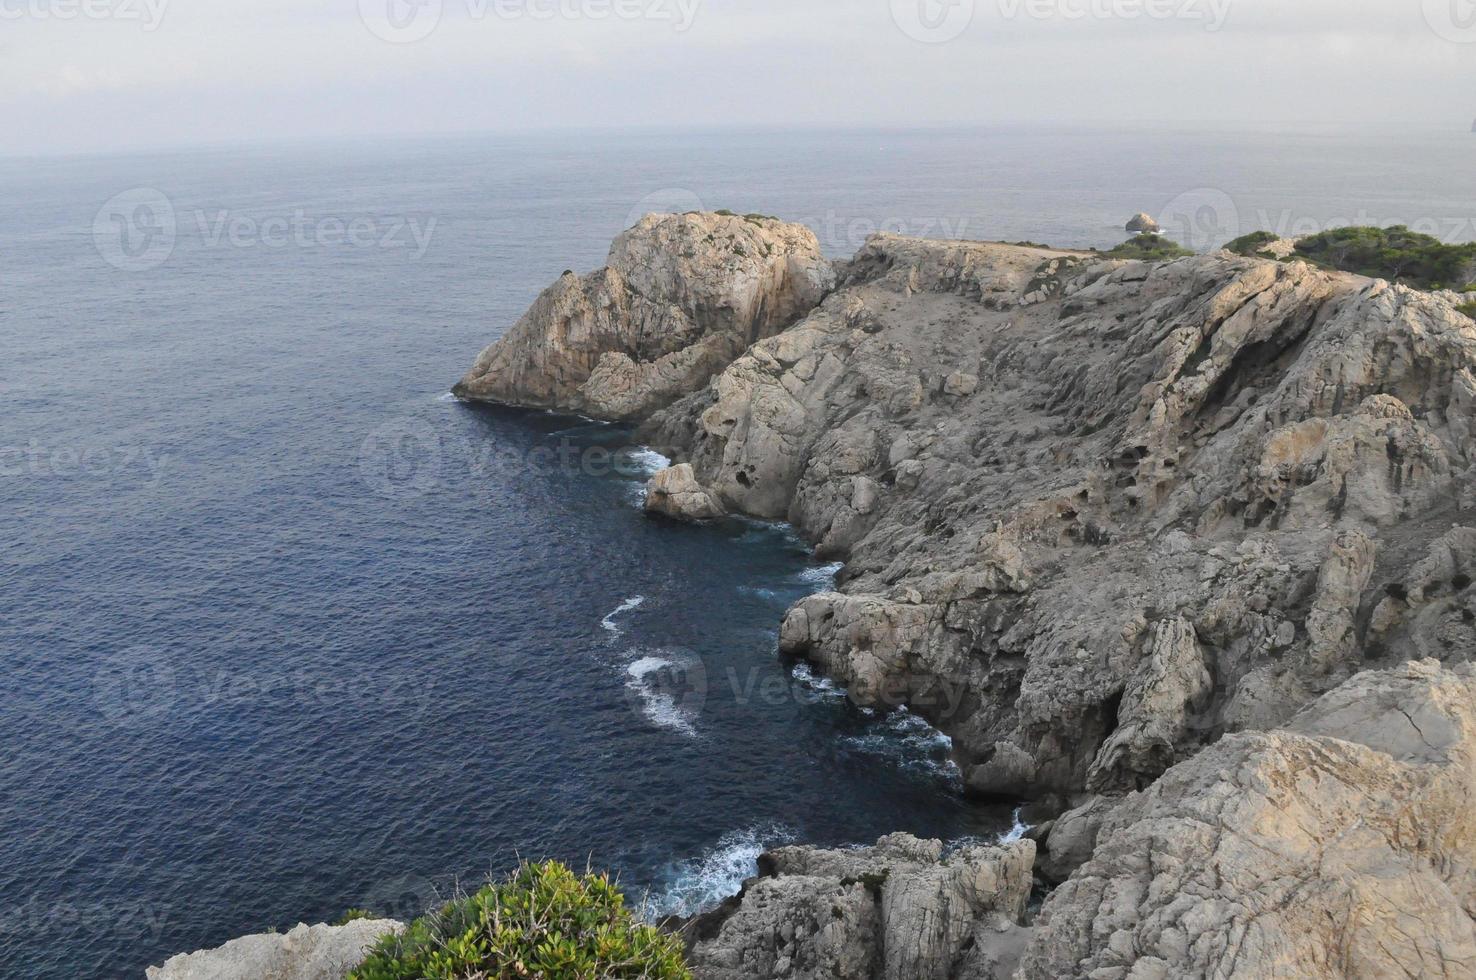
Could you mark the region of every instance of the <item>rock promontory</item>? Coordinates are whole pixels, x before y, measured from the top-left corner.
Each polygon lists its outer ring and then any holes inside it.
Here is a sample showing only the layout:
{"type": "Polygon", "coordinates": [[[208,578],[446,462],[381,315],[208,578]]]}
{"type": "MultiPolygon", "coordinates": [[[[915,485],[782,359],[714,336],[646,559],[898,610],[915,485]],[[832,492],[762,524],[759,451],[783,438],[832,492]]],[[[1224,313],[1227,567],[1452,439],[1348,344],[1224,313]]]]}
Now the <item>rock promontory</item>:
{"type": "Polygon", "coordinates": [[[784,329],[809,312],[834,284],[831,264],[822,256],[816,236],[807,228],[756,215],[694,213],[678,215],[648,215],[614,241],[605,267],[582,278],[569,271],[542,293],[527,314],[496,343],[486,349],[454,390],[459,397],[526,407],[559,408],[603,419],[640,419],[702,385],[750,345],[784,329]]]}

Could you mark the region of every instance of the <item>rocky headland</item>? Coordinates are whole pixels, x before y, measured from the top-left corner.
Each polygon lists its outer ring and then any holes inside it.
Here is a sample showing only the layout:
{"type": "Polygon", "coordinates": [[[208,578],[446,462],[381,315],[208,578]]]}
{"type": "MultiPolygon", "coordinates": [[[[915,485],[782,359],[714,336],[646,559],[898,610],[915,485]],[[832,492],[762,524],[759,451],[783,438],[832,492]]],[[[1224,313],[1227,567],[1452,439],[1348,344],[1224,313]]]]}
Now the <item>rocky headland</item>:
{"type": "Polygon", "coordinates": [[[1476,327],[1454,297],[1277,258],[1219,253],[1151,263],[1031,246],[874,236],[851,261],[827,263],[809,230],[757,215],[651,215],[616,241],[605,270],[561,278],[455,388],[460,397],[626,421],[677,464],[651,480],[646,507],[665,518],[708,521],[732,513],[791,522],[823,558],[844,562],[836,590],[803,599],[782,620],[781,652],[810,662],[870,709],[910,708],[952,737],[967,793],[1030,803],[1034,828],[1024,841],[953,848],[896,834],[862,850],[778,849],[738,897],[682,926],[698,978],[1091,978],[1476,976],[1476,444],[1476,327]]]}

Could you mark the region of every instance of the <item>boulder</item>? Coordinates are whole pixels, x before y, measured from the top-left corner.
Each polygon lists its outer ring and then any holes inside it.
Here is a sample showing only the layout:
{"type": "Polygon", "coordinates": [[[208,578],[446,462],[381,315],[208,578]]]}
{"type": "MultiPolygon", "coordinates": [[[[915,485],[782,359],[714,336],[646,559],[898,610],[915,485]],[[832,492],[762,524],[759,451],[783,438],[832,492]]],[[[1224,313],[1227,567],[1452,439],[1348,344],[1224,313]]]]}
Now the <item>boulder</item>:
{"type": "Polygon", "coordinates": [[[1134,234],[1147,233],[1159,233],[1161,229],[1159,224],[1153,217],[1146,213],[1139,213],[1128,221],[1125,227],[1127,232],[1134,234]]]}
{"type": "Polygon", "coordinates": [[[649,512],[684,521],[699,522],[721,518],[725,512],[718,500],[699,483],[690,464],[679,464],[658,472],[648,481],[645,509],[649,512]]]}

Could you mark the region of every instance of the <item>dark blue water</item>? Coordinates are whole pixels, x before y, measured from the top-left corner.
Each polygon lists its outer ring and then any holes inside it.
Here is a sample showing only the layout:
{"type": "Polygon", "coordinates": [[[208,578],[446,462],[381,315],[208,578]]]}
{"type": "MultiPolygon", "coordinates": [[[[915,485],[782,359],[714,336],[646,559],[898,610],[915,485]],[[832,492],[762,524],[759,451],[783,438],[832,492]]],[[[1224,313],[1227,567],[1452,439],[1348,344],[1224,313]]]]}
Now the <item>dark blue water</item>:
{"type": "Polygon", "coordinates": [[[871,230],[1111,245],[1129,213],[1173,205],[1200,222],[1278,220],[1322,222],[1366,206],[1375,220],[1440,221],[1469,239],[1476,139],[1375,142],[1323,134],[1132,135],[971,132],[579,136],[242,149],[149,156],[0,161],[0,876],[0,976],[135,976],[169,954],[360,907],[409,916],[448,887],[532,856],[594,861],[667,908],[691,907],[737,884],[759,846],[791,837],[842,844],[901,829],[944,837],[997,834],[1011,823],[1007,808],[973,807],[956,797],[944,742],[906,718],[871,718],[775,656],[776,627],[786,605],[828,580],[784,529],[742,522],[695,529],[645,519],[635,498],[650,460],[620,430],[565,418],[466,407],[443,396],[472,358],[563,270],[599,266],[611,237],[644,209],[705,206],[810,219],[833,254],[850,253],[871,230]]]}

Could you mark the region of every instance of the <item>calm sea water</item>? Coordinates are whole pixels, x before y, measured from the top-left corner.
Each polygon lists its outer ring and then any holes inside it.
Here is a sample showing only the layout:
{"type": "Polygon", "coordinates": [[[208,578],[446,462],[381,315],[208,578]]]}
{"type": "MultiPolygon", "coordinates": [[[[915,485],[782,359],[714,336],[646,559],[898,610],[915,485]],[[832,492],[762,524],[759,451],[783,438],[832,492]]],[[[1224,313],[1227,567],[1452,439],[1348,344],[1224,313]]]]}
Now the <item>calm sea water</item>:
{"type": "Polygon", "coordinates": [[[0,976],[133,977],[171,953],[361,907],[409,916],[446,889],[532,856],[609,866],[661,908],[691,908],[737,886],[760,846],[788,839],[860,843],[897,829],[951,838],[1002,833],[1011,812],[958,799],[944,741],[907,717],[870,717],[775,656],[776,626],[787,604],[828,582],[785,529],[745,522],[690,529],[643,518],[638,483],[656,461],[614,426],[458,405],[444,394],[461,372],[563,270],[597,268],[612,237],[643,211],[724,207],[809,220],[834,256],[849,254],[877,227],[924,235],[1113,245],[1127,216],[1148,209],[1197,245],[1263,226],[1295,233],[1342,221],[1407,222],[1452,239],[1476,239],[1476,136],[1435,134],[1032,132],[1028,131],[575,135],[228,149],[148,156],[0,161],[0,535],[0,976]]]}

